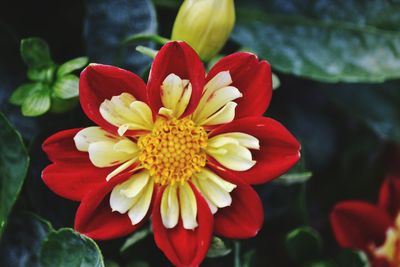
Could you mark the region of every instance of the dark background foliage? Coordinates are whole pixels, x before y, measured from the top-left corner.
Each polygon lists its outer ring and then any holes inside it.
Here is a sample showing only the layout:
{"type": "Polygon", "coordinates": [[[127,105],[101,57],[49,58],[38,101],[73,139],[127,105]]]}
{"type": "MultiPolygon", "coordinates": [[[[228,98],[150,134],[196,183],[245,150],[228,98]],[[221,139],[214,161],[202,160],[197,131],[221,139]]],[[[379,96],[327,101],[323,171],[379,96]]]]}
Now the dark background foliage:
{"type": "MultiPolygon", "coordinates": [[[[281,85],[274,93],[271,105],[266,115],[281,121],[302,143],[302,163],[295,172],[312,171],[312,177],[305,182],[276,182],[257,187],[265,207],[265,225],[257,237],[240,243],[243,260],[251,266],[334,266],[339,250],[332,235],[328,219],[329,213],[336,202],[347,199],[361,199],[374,202],[382,180],[393,165],[400,138],[400,54],[400,23],[400,5],[396,0],[347,1],[344,5],[332,0],[296,1],[269,0],[236,1],[238,7],[236,28],[223,53],[229,53],[244,47],[255,52],[272,63],[273,70],[279,77],[281,85]],[[320,254],[317,249],[303,261],[296,261],[284,244],[288,233],[300,226],[313,227],[320,235],[323,243],[320,254]],[[329,72],[331,62],[337,71],[329,72]],[[358,61],[368,56],[370,61],[358,61]],[[384,49],[393,49],[385,54],[384,49]],[[256,6],[257,12],[251,11],[256,6]]],[[[8,104],[8,99],[14,89],[25,81],[26,68],[19,55],[19,43],[22,38],[33,36],[40,37],[48,42],[54,60],[59,63],[78,56],[89,56],[90,61],[119,65],[140,74],[145,73],[151,60],[135,51],[135,45],[120,46],[121,39],[138,32],[156,33],[169,38],[179,2],[171,0],[157,1],[155,6],[149,1],[134,0],[114,1],[36,1],[6,0],[0,2],[0,109],[21,134],[28,148],[31,162],[26,180],[0,245],[0,266],[38,266],[39,242],[49,226],[23,217],[22,210],[34,212],[52,223],[54,228],[72,227],[76,204],[56,196],[45,187],[40,178],[41,171],[48,162],[41,148],[42,141],[49,135],[62,129],[91,125],[78,107],[67,114],[49,114],[35,119],[22,117],[18,108],[8,104]]],[[[106,260],[113,260],[121,266],[169,266],[149,236],[123,253],[119,251],[125,239],[98,243],[106,260]]],[[[207,259],[202,266],[233,266],[232,253],[225,257],[207,259]]],[[[144,45],[156,48],[155,44],[145,42],[144,45]]]]}

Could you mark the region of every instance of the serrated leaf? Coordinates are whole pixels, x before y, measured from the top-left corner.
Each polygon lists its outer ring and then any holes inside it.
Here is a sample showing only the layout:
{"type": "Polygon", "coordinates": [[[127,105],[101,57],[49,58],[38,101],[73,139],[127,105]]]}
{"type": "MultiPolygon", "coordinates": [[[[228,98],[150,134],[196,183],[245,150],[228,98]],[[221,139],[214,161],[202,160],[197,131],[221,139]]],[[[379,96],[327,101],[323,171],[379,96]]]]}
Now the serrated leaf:
{"type": "Polygon", "coordinates": [[[69,111],[73,109],[78,105],[79,101],[78,97],[76,97],[68,99],[62,99],[53,95],[51,97],[51,106],[49,111],[52,113],[57,113],[55,114],[63,113],[69,111]]]}
{"type": "Polygon", "coordinates": [[[58,78],[53,86],[53,89],[54,95],[62,99],[69,99],[78,96],[79,92],[79,78],[73,74],[69,74],[58,78]]]}
{"type": "Polygon", "coordinates": [[[320,255],[322,247],[322,241],[320,237],[319,233],[310,227],[300,227],[295,229],[287,234],[285,242],[286,250],[288,254],[293,261],[301,263],[310,260],[314,259],[320,255]]]}
{"type": "Polygon", "coordinates": [[[40,88],[41,86],[40,84],[36,83],[27,83],[29,84],[24,84],[20,86],[16,89],[15,90],[10,97],[9,100],[10,103],[16,105],[22,105],[22,104],[27,97],[36,90],[40,88]]]}
{"type": "Polygon", "coordinates": [[[57,77],[61,77],[72,72],[76,70],[78,70],[84,67],[88,64],[89,59],[86,57],[79,57],[68,61],[61,65],[60,66],[57,71],[57,77]]]}
{"type": "Polygon", "coordinates": [[[222,239],[218,237],[213,237],[211,245],[207,253],[207,257],[210,258],[222,257],[228,255],[233,250],[229,247],[228,247],[222,239]]]}
{"type": "Polygon", "coordinates": [[[0,266],[25,267],[41,267],[39,264],[39,255],[42,242],[53,229],[50,223],[46,221],[34,214],[26,212],[20,212],[22,213],[13,214],[10,218],[9,224],[6,228],[3,238],[0,243],[0,266]]]}
{"type": "Polygon", "coordinates": [[[120,249],[120,252],[123,253],[129,249],[130,247],[144,239],[151,234],[151,229],[149,228],[143,228],[143,229],[136,231],[133,235],[126,239],[126,240],[123,245],[120,249]]]}
{"type": "Polygon", "coordinates": [[[47,112],[50,108],[51,103],[50,98],[50,91],[48,87],[44,85],[43,86],[43,87],[34,91],[34,92],[29,95],[29,97],[24,100],[22,104],[21,110],[23,115],[26,116],[32,117],[41,115],[47,112]]]}
{"type": "Polygon", "coordinates": [[[38,69],[37,68],[33,69],[28,69],[27,75],[30,80],[34,81],[50,83],[54,80],[53,79],[54,75],[55,67],[53,64],[52,66],[38,69]]]}
{"type": "Polygon", "coordinates": [[[21,54],[22,58],[29,68],[40,68],[47,67],[53,64],[53,62],[50,56],[50,52],[49,48],[47,44],[43,39],[33,37],[31,38],[22,39],[20,49],[21,54]]]}
{"type": "Polygon", "coordinates": [[[340,252],[340,253],[337,260],[338,264],[338,266],[355,267],[371,267],[371,265],[368,259],[368,257],[363,251],[357,250],[345,249],[340,252]]]}
{"type": "Polygon", "coordinates": [[[0,112],[0,238],[8,217],[14,204],[17,199],[26,176],[29,163],[29,157],[20,134],[12,127],[4,115],[0,112]]]}
{"type": "Polygon", "coordinates": [[[42,267],[104,267],[103,258],[99,249],[95,242],[89,238],[82,235],[69,228],[65,228],[50,233],[45,241],[43,242],[40,254],[40,262],[42,267]]]}
{"type": "Polygon", "coordinates": [[[232,35],[234,40],[241,45],[254,49],[258,55],[268,60],[274,68],[280,71],[324,82],[380,82],[390,79],[400,78],[400,33],[376,29],[371,27],[332,21],[328,22],[299,16],[271,16],[256,10],[252,11],[243,11],[238,15],[239,20],[232,35]]]}

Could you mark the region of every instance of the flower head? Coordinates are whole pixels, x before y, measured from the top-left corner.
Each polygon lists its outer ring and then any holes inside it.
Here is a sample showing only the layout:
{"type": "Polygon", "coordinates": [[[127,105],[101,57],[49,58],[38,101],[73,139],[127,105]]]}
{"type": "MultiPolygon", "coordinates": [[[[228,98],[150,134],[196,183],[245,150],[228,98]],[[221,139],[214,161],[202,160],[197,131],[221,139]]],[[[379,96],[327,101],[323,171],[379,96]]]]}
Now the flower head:
{"type": "Polygon", "coordinates": [[[359,249],[365,251],[371,259],[374,267],[396,267],[400,266],[400,179],[397,177],[390,176],[385,181],[381,188],[379,202],[377,206],[361,201],[346,201],[337,204],[331,214],[331,223],[336,238],[340,246],[350,248],[359,249]]]}
{"type": "Polygon", "coordinates": [[[298,161],[300,144],[280,123],[262,116],[269,103],[272,91],[270,65],[265,61],[259,61],[255,55],[248,53],[235,53],[220,60],[206,76],[203,65],[194,50],[182,42],[171,42],[162,47],[154,60],[147,85],[133,73],[111,66],[91,64],[81,73],[80,86],[80,102],[85,113],[97,126],[68,130],[57,133],[46,140],[43,147],[52,162],[43,172],[43,180],[53,191],[64,197],[81,202],[75,218],[75,229],[95,239],[108,239],[126,235],[136,230],[151,216],[155,242],[171,262],[178,266],[198,266],[205,256],[213,233],[230,238],[245,238],[255,236],[263,224],[263,211],[261,201],[250,185],[264,183],[282,174],[298,161]]]}
{"type": "Polygon", "coordinates": [[[172,35],[172,40],[181,40],[186,42],[192,46],[200,56],[204,60],[208,61],[220,51],[226,42],[234,26],[235,18],[235,9],[233,0],[185,0],[180,8],[174,24],[172,35]]]}

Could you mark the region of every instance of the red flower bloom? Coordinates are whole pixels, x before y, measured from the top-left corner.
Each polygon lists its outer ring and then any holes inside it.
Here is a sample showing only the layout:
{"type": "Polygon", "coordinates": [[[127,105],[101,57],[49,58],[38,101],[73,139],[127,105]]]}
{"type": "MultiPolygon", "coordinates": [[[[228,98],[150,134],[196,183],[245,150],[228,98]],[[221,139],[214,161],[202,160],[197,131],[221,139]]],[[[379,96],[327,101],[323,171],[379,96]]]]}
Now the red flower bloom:
{"type": "Polygon", "coordinates": [[[370,257],[374,267],[400,267],[400,177],[391,176],[386,179],[381,188],[378,205],[377,206],[361,201],[345,201],[337,204],[331,214],[330,219],[334,234],[340,246],[347,248],[359,249],[365,251],[370,257]]]}
{"type": "Polygon", "coordinates": [[[53,163],[44,170],[42,176],[45,183],[56,193],[64,197],[81,202],[76,216],[75,229],[95,239],[108,239],[126,235],[138,229],[148,217],[152,216],[152,224],[156,243],[174,265],[181,266],[198,266],[205,256],[213,233],[229,238],[247,238],[256,235],[263,223],[263,211],[261,201],[250,185],[264,183],[282,174],[298,161],[300,144],[279,122],[261,116],[268,106],[272,94],[270,65],[265,61],[259,61],[255,55],[248,53],[235,53],[220,60],[206,76],[202,63],[195,52],[187,44],[180,42],[169,42],[159,51],[154,61],[147,86],[138,76],[125,70],[110,66],[91,64],[82,72],[80,82],[80,99],[84,112],[98,126],[62,131],[48,138],[42,146],[53,163]]]}

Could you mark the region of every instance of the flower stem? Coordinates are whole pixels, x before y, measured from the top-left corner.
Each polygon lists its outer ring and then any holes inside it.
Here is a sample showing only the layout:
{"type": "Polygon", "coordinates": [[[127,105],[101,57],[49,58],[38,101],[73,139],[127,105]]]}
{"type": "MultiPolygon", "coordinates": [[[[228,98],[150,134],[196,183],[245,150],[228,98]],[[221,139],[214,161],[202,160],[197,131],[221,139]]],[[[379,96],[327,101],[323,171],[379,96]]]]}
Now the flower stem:
{"type": "Polygon", "coordinates": [[[234,241],[234,267],[241,267],[240,252],[240,242],[238,241],[234,241]]]}

